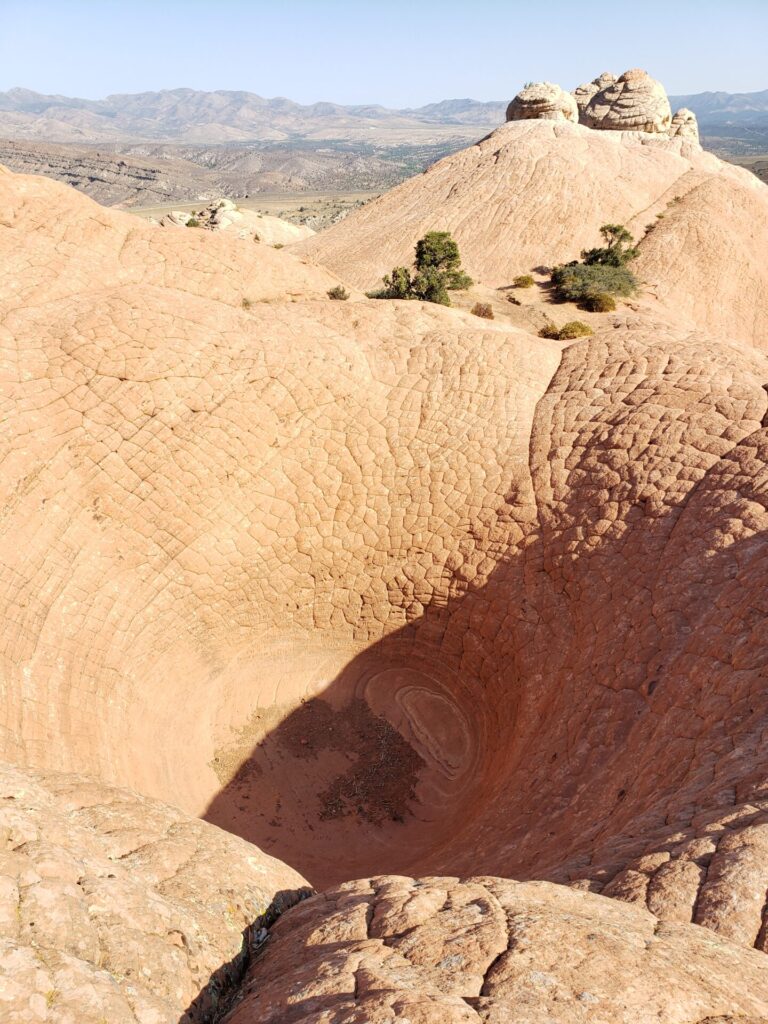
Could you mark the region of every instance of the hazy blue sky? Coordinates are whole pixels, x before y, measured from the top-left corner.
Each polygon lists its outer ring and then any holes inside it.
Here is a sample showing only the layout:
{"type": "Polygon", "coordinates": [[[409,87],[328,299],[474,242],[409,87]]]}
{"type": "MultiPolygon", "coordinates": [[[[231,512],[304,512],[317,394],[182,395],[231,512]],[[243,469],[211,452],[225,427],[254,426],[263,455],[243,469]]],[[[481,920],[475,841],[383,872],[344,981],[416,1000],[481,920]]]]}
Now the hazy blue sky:
{"type": "Polygon", "coordinates": [[[525,80],[550,79],[570,89],[604,70],[619,72],[639,65],[662,80],[671,94],[711,90],[752,91],[768,88],[768,0],[675,0],[591,5],[574,0],[499,2],[492,0],[392,0],[348,2],[197,0],[0,0],[0,90],[20,85],[41,92],[99,98],[114,92],[134,92],[186,86],[201,89],[244,89],[268,96],[287,96],[298,101],[379,102],[389,106],[413,106],[448,97],[507,100],[525,80]]]}

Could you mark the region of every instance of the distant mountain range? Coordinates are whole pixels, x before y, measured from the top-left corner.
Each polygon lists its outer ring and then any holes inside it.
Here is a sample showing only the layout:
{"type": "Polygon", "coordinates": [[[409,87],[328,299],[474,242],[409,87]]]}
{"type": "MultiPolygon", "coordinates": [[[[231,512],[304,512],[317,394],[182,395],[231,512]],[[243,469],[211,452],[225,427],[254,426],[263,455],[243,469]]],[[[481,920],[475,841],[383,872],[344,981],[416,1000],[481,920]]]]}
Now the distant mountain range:
{"type": "MultiPolygon", "coordinates": [[[[327,101],[304,106],[283,97],[268,99],[246,91],[203,92],[184,88],[155,92],[113,95],[99,101],[41,94],[18,87],[0,95],[0,135],[10,138],[51,142],[96,142],[154,141],[214,144],[226,142],[363,141],[386,145],[437,143],[448,137],[473,138],[479,131],[490,130],[504,120],[506,101],[482,102],[470,99],[450,99],[417,108],[397,110],[374,104],[345,106],[327,101]]],[[[696,112],[704,136],[749,140],[768,136],[768,90],[743,94],[712,92],[670,97],[674,109],[685,105],[696,112]]]]}
{"type": "Polygon", "coordinates": [[[176,141],[190,143],[320,141],[379,140],[384,132],[390,144],[407,141],[434,142],[448,133],[475,136],[479,128],[494,128],[504,117],[505,103],[483,103],[469,99],[444,101],[416,109],[394,111],[378,105],[344,106],[326,101],[304,106],[282,97],[267,99],[252,93],[226,91],[204,92],[187,89],[110,96],[96,101],[41,94],[18,88],[0,94],[0,134],[10,138],[56,142],[176,141]]]}

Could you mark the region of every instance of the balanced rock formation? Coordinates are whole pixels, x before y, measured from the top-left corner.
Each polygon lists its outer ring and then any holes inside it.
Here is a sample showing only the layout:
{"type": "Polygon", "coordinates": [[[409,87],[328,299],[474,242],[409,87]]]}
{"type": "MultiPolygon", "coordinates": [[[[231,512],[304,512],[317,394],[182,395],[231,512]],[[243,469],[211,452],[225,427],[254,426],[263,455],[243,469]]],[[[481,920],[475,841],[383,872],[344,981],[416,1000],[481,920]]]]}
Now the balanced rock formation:
{"type": "Polygon", "coordinates": [[[232,200],[222,199],[213,202],[201,210],[189,213],[176,210],[162,218],[160,226],[192,227],[231,233],[242,239],[248,239],[267,244],[282,246],[311,237],[316,232],[304,225],[297,225],[283,219],[238,207],[232,200]]]}
{"type": "Polygon", "coordinates": [[[591,128],[603,130],[636,131],[655,133],[667,133],[670,128],[672,117],[669,101],[663,85],[639,68],[625,71],[617,80],[608,82],[593,95],[581,113],[581,122],[591,128]]]}
{"type": "Polygon", "coordinates": [[[693,111],[687,108],[680,108],[673,116],[670,127],[669,135],[673,137],[679,136],[691,139],[697,142],[699,141],[699,131],[697,118],[693,111]]]}
{"type": "Polygon", "coordinates": [[[510,103],[506,112],[506,121],[514,121],[536,119],[577,122],[579,118],[576,100],[559,86],[549,82],[531,83],[523,88],[510,103]]]}
{"type": "Polygon", "coordinates": [[[353,882],[312,898],[287,912],[273,929],[264,955],[251,965],[239,1001],[224,1024],[345,1024],[358,1021],[373,1024],[405,1020],[426,1024],[542,1024],[555,1020],[561,1024],[715,1024],[760,1024],[768,1019],[768,959],[753,950],[743,950],[690,925],[662,924],[649,912],[539,881],[521,884],[497,878],[430,877],[423,880],[388,876],[353,882]]]}
{"type": "Polygon", "coordinates": [[[249,943],[258,943],[265,925],[309,891],[298,873],[239,839],[163,804],[79,776],[22,772],[8,765],[0,765],[0,1018],[6,1024],[30,1024],[37,1021],[124,1024],[194,1024],[209,1020],[238,986],[248,961],[249,943]]]}
{"type": "Polygon", "coordinates": [[[609,72],[604,72],[590,82],[584,83],[576,88],[573,93],[573,96],[576,101],[579,115],[578,120],[582,122],[583,113],[590,100],[599,92],[608,85],[616,82],[616,76],[609,72]]]}

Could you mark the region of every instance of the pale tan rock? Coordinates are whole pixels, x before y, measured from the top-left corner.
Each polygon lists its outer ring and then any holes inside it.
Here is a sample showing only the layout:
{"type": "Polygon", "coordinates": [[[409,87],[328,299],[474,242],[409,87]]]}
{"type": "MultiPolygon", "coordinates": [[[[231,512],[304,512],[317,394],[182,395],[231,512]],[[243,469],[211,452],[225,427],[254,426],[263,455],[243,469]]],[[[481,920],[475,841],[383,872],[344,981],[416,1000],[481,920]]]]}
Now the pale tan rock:
{"type": "Polygon", "coordinates": [[[695,113],[687,108],[681,108],[673,114],[670,129],[670,135],[691,139],[692,141],[699,142],[699,133],[698,122],[695,113]]]}
{"type": "Polygon", "coordinates": [[[295,249],[366,290],[376,287],[393,266],[411,265],[416,241],[430,230],[450,230],[459,245],[464,267],[473,278],[493,288],[508,287],[517,274],[578,259],[581,251],[600,244],[600,227],[608,222],[626,224],[640,243],[641,257],[635,266],[643,286],[639,300],[656,312],[661,304],[665,318],[768,349],[768,188],[745,169],[722,162],[687,138],[638,132],[594,131],[571,123],[532,120],[508,123],[478,144],[439,162],[295,249]]]}
{"type": "Polygon", "coordinates": [[[524,87],[509,104],[506,113],[506,121],[538,119],[578,122],[578,109],[574,97],[555,84],[548,82],[539,82],[524,87]]]}
{"type": "Polygon", "coordinates": [[[198,229],[227,232],[236,235],[239,239],[261,242],[269,245],[282,247],[313,236],[315,232],[306,225],[298,225],[277,217],[262,214],[257,211],[245,208],[239,208],[232,200],[220,199],[195,212],[174,211],[162,218],[160,222],[161,226],[189,227],[191,222],[198,229]]]}
{"type": "Polygon", "coordinates": [[[669,131],[672,119],[670,104],[663,86],[641,69],[633,69],[623,73],[616,81],[607,83],[589,100],[582,113],[581,120],[587,127],[604,130],[637,131],[652,133],[665,133],[669,131]]]}
{"type": "Polygon", "coordinates": [[[0,765],[0,1019],[11,1024],[50,1020],[94,1024],[102,1022],[173,1024],[202,1021],[237,988],[248,958],[249,946],[261,926],[308,892],[303,879],[294,871],[241,840],[167,806],[78,776],[31,773],[0,765]]]}
{"type": "Polygon", "coordinates": [[[519,883],[493,878],[461,880],[451,878],[408,879],[379,877],[349,884],[312,898],[287,912],[273,928],[265,953],[250,967],[240,1002],[225,1019],[226,1024],[375,1024],[406,1019],[419,1024],[507,1024],[543,1024],[555,1019],[563,1024],[688,1024],[725,1015],[732,1021],[768,1020],[768,961],[754,950],[741,949],[694,926],[665,924],[646,911],[545,883],[519,883]],[[381,902],[391,905],[394,890],[404,906],[439,890],[445,901],[425,911],[418,923],[380,915],[381,902]],[[365,919],[380,922],[375,934],[366,933],[365,919]],[[360,922],[354,931],[347,927],[352,915],[360,922]]]}
{"type": "Polygon", "coordinates": [[[578,86],[573,92],[573,96],[576,101],[579,115],[578,120],[582,124],[582,116],[585,109],[591,99],[599,92],[608,85],[616,82],[616,76],[609,72],[603,72],[601,75],[591,81],[578,86]]]}

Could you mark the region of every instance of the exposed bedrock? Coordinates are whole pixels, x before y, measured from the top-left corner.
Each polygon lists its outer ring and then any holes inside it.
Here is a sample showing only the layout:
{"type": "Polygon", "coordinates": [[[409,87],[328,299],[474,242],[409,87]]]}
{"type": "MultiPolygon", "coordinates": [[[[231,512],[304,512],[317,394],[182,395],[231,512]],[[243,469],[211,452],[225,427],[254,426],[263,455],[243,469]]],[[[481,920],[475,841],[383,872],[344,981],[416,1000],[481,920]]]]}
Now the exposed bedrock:
{"type": "Polygon", "coordinates": [[[756,350],[640,315],[619,317],[567,350],[513,328],[415,302],[327,301],[331,275],[280,252],[208,233],[166,232],[105,211],[55,185],[2,176],[10,195],[1,264],[25,270],[7,284],[0,336],[3,376],[15,428],[2,438],[2,752],[17,763],[85,771],[167,800],[254,841],[319,885],[379,872],[485,874],[570,881],[644,903],[662,918],[705,924],[746,946],[765,946],[766,692],[764,677],[767,357],[756,350]],[[74,264],[72,246],[93,262],[74,264]],[[297,301],[269,302],[275,291],[297,301]]]}

